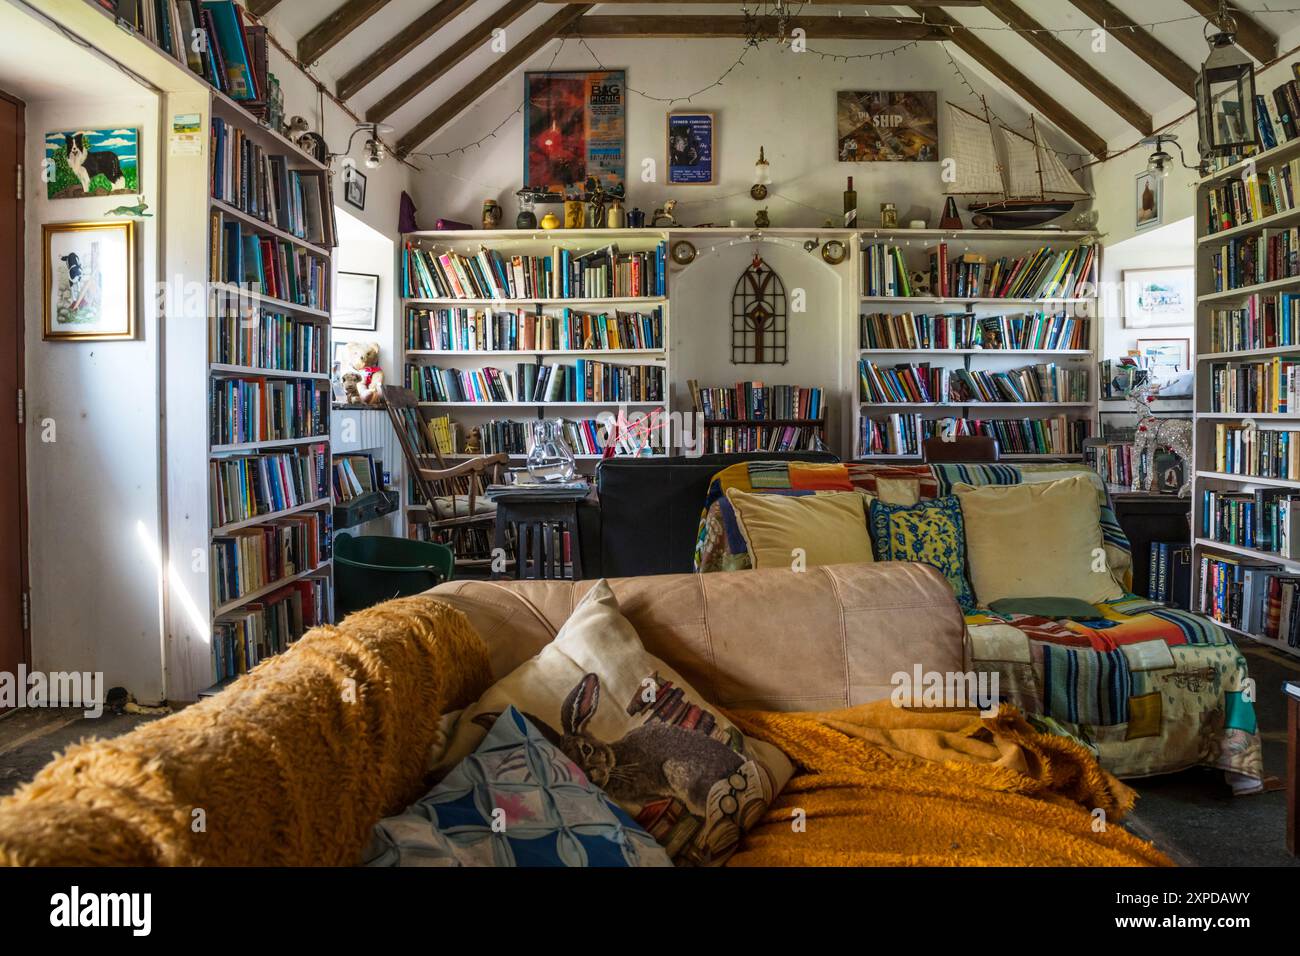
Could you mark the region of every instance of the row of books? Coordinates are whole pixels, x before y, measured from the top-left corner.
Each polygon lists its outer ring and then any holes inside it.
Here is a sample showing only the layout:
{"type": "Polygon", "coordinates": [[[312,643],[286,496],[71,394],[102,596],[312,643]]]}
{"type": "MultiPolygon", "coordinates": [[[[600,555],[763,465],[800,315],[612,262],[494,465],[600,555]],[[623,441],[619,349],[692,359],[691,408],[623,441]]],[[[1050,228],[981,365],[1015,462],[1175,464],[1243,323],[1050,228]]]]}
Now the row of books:
{"type": "Polygon", "coordinates": [[[214,116],[211,122],[210,184],[213,197],[290,234],[321,246],[334,245],[333,202],[328,174],[323,170],[297,170],[289,168],[289,161],[283,154],[270,154],[240,128],[214,116]]]}
{"type": "Polygon", "coordinates": [[[859,437],[859,455],[920,456],[924,439],[945,436],[953,437],[970,435],[994,437],[1002,455],[1075,455],[1080,453],[1090,433],[1090,422],[1085,419],[1070,419],[1063,415],[1039,419],[981,419],[959,418],[927,419],[918,414],[892,414],[886,417],[862,419],[859,437]]]}
{"type": "Polygon", "coordinates": [[[637,350],[664,349],[665,333],[662,310],[659,306],[647,312],[623,311],[592,313],[566,308],[558,314],[529,313],[522,310],[408,309],[406,319],[406,349],[411,350],[442,351],[637,350]]]}
{"type": "Polygon", "coordinates": [[[218,527],[308,504],[328,496],[325,474],[326,445],[308,446],[300,451],[214,459],[209,464],[209,481],[211,526],[218,527]]]}
{"type": "Polygon", "coordinates": [[[1255,222],[1296,208],[1297,203],[1296,192],[1300,187],[1300,158],[1270,164],[1262,170],[1253,167],[1246,170],[1240,178],[1227,179],[1220,185],[1207,188],[1205,197],[1208,230],[1210,234],[1255,222]]]}
{"type": "Polygon", "coordinates": [[[1215,423],[1215,471],[1244,476],[1291,480],[1300,480],[1300,431],[1263,429],[1234,423],[1215,423]]]}
{"type": "MultiPolygon", "coordinates": [[[[493,419],[483,424],[474,426],[478,433],[480,453],[487,454],[503,453],[520,456],[525,455],[532,449],[534,420],[493,419]]],[[[588,456],[603,455],[610,440],[611,431],[615,426],[606,420],[586,418],[582,419],[560,419],[561,434],[574,454],[588,456]]],[[[437,440],[444,455],[463,453],[464,443],[461,424],[452,420],[447,415],[431,419],[430,424],[441,421],[436,431],[444,437],[437,440]]],[[[651,448],[663,448],[662,429],[648,429],[651,448]]],[[[637,416],[629,416],[628,427],[638,427],[637,416]]]]}
{"type": "Polygon", "coordinates": [[[309,578],[294,582],[215,621],[212,630],[212,646],[214,681],[218,683],[246,673],[262,661],[285,650],[309,629],[330,620],[330,581],[325,578],[309,578]]]}
{"type": "Polygon", "coordinates": [[[1096,471],[1108,485],[1132,487],[1136,470],[1140,468],[1140,456],[1134,456],[1132,442],[1113,442],[1102,444],[1089,444],[1085,449],[1085,462],[1096,471]]]}
{"type": "Polygon", "coordinates": [[[1201,527],[1203,536],[1218,542],[1277,554],[1286,559],[1300,559],[1300,494],[1282,488],[1262,488],[1251,491],[1239,492],[1209,489],[1202,491],[1201,510],[1201,527]]]}
{"type": "Polygon", "coordinates": [[[1096,247],[1089,242],[1073,248],[1057,250],[1044,246],[1016,258],[1003,256],[991,261],[981,253],[963,253],[955,260],[950,260],[947,243],[940,243],[927,250],[931,294],[940,297],[1038,299],[1087,297],[1096,290],[1093,274],[1096,263],[1096,247]]]}
{"type": "Polygon", "coordinates": [[[330,554],[331,515],[325,512],[306,512],[213,538],[211,550],[212,601],[218,605],[223,605],[289,577],[317,569],[330,554]]]}
{"type": "Polygon", "coordinates": [[[317,373],[328,372],[329,329],[316,323],[229,298],[215,297],[213,315],[209,324],[209,354],[211,362],[272,370],[317,373]]]}
{"type": "Polygon", "coordinates": [[[621,252],[616,244],[578,256],[567,249],[555,245],[550,256],[508,255],[483,246],[474,257],[451,252],[439,253],[406,243],[402,259],[402,286],[405,297],[433,299],[526,299],[658,297],[666,294],[666,244],[661,242],[651,251],[621,252]]]}
{"type": "MultiPolygon", "coordinates": [[[[1273,148],[1300,136],[1300,77],[1285,82],[1274,88],[1270,94],[1257,93],[1255,114],[1260,146],[1248,151],[1252,153],[1273,148]]],[[[1217,170],[1247,158],[1239,154],[1229,154],[1212,159],[1212,167],[1217,170]]],[[[1293,71],[1297,68],[1293,62],[1293,71]]]]}
{"type": "Polygon", "coordinates": [[[1235,558],[1217,555],[1202,555],[1199,570],[1199,598],[1197,610],[1212,619],[1249,634],[1284,641],[1290,647],[1300,647],[1300,577],[1277,565],[1251,563],[1235,558]]]}
{"type": "Polygon", "coordinates": [[[362,453],[334,454],[332,471],[334,500],[336,504],[348,502],[384,488],[382,462],[376,460],[373,455],[362,453]]]}
{"type": "Polygon", "coordinates": [[[818,425],[727,425],[707,429],[704,436],[702,451],[709,454],[754,452],[759,451],[778,452],[808,450],[822,450],[826,448],[822,426],[818,425]]]}
{"type": "Polygon", "coordinates": [[[967,404],[979,402],[1017,403],[1032,402],[1084,402],[1088,395],[1088,373],[1086,369],[1058,367],[1054,362],[1000,372],[933,366],[928,363],[901,363],[889,368],[883,368],[865,358],[858,361],[862,401],[873,403],[948,403],[967,404]]]}
{"type": "Polygon", "coordinates": [[[258,115],[264,114],[268,93],[268,44],[266,27],[246,21],[243,9],[231,0],[98,0],[99,4],[190,70],[258,115]]]}
{"type": "Polygon", "coordinates": [[[888,243],[877,243],[866,246],[863,250],[863,295],[873,297],[908,297],[921,294],[913,288],[912,274],[908,271],[901,246],[888,243]]]}
{"type": "Polygon", "coordinates": [[[1300,276],[1300,228],[1293,227],[1285,229],[1262,228],[1259,233],[1232,237],[1212,250],[1210,271],[1215,293],[1300,276]]]}
{"type": "Polygon", "coordinates": [[[1211,412],[1246,413],[1282,413],[1300,408],[1300,399],[1296,392],[1300,384],[1300,362],[1290,358],[1274,357],[1258,361],[1238,363],[1211,363],[1209,377],[1211,395],[1210,408],[1211,412]]]}
{"type": "Polygon", "coordinates": [[[421,365],[406,365],[406,383],[420,401],[485,403],[508,402],[562,403],[567,402],[659,402],[665,399],[665,369],[659,365],[620,365],[581,359],[571,365],[517,364],[514,374],[493,367],[463,370],[421,365]]]}
{"type": "Polygon", "coordinates": [[[733,420],[821,420],[825,413],[824,403],[825,395],[823,388],[783,385],[767,386],[758,381],[742,382],[726,387],[700,387],[697,380],[688,380],[688,387],[696,413],[702,414],[706,421],[733,420]]]}
{"type": "Polygon", "coordinates": [[[227,445],[261,441],[276,441],[323,436],[328,430],[326,419],[328,400],[317,381],[279,381],[262,378],[215,379],[211,385],[209,436],[213,445],[227,445]]]}
{"type": "Polygon", "coordinates": [[[246,287],[258,293],[298,305],[327,311],[330,273],[328,260],[286,240],[260,234],[238,221],[214,210],[211,219],[211,248],[210,271],[212,281],[246,287]]]}
{"type": "Polygon", "coordinates": [[[1275,295],[1254,294],[1248,297],[1241,308],[1213,310],[1207,321],[1208,347],[1203,351],[1222,352],[1261,349],[1300,345],[1300,293],[1283,293],[1275,295]]]}
{"type": "Polygon", "coordinates": [[[1149,548],[1149,559],[1146,597],[1179,609],[1190,610],[1192,549],[1186,542],[1161,542],[1151,541],[1149,548]]]}
{"type": "Polygon", "coordinates": [[[907,312],[864,314],[860,316],[860,347],[864,349],[921,349],[925,350],[978,349],[993,351],[1088,349],[1090,340],[1089,320],[1060,313],[1051,315],[1040,313],[1017,316],[977,316],[971,312],[928,315],[907,312]]]}

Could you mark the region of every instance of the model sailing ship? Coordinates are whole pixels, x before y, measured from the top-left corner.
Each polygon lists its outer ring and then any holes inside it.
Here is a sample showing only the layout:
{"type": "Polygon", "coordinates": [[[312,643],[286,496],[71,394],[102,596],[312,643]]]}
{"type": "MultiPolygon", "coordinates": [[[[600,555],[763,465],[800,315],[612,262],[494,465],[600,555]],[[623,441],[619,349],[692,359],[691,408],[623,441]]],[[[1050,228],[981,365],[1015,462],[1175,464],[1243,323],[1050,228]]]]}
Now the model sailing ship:
{"type": "Polygon", "coordinates": [[[1078,199],[1091,198],[1052,149],[1046,146],[1031,114],[1030,122],[1031,137],[999,125],[1006,157],[1005,164],[998,156],[993,127],[985,104],[983,117],[948,102],[951,153],[956,160],[958,180],[949,186],[948,194],[998,198],[973,201],[967,207],[974,215],[973,222],[977,227],[1006,229],[1027,228],[1039,226],[1068,212],[1078,199]]]}

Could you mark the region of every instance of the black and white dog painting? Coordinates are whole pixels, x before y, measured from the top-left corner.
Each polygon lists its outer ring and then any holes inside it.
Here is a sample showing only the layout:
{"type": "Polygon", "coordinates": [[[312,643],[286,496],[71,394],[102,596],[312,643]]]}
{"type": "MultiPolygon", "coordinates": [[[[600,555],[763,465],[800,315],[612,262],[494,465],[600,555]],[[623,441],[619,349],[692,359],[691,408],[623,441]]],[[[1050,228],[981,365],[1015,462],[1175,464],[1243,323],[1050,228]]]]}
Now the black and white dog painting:
{"type": "Polygon", "coordinates": [[[113,191],[125,191],[127,187],[125,176],[118,155],[110,150],[93,151],[88,147],[85,133],[70,133],[65,135],[65,153],[69,167],[77,177],[81,184],[83,192],[90,194],[90,183],[95,176],[102,174],[112,186],[113,191]]]}
{"type": "Polygon", "coordinates": [[[92,195],[139,194],[139,130],[134,128],[81,129],[50,131],[46,134],[44,174],[49,199],[77,198],[92,195]]]}

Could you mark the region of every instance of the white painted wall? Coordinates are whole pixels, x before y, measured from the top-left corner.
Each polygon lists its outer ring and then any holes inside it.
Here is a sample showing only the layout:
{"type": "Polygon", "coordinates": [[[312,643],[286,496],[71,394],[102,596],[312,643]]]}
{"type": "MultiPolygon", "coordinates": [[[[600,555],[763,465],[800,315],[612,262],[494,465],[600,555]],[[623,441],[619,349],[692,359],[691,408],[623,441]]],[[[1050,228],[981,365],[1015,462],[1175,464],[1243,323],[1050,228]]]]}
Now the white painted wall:
{"type": "Polygon", "coordinates": [[[1103,327],[1100,358],[1117,358],[1136,347],[1138,338],[1193,338],[1193,324],[1147,329],[1124,329],[1122,314],[1123,310],[1122,280],[1124,270],[1168,266],[1190,266],[1194,264],[1195,242],[1195,227],[1193,218],[1189,217],[1159,228],[1154,228],[1123,241],[1106,247],[1102,267],[1102,302],[1103,327]]]}

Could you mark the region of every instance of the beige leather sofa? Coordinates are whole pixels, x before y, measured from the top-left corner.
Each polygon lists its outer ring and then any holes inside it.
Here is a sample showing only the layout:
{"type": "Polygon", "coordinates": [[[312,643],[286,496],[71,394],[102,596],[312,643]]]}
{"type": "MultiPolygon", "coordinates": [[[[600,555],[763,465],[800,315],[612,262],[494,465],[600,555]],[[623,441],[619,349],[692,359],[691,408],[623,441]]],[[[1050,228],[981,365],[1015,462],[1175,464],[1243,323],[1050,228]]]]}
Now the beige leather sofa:
{"type": "MultiPolygon", "coordinates": [[[[778,569],[707,575],[685,574],[612,579],[608,582],[648,650],[680,673],[707,699],[723,707],[794,711],[833,709],[889,697],[892,674],[914,668],[945,673],[966,670],[965,623],[950,587],[935,569],[918,563],[837,564],[800,572],[778,569]]],[[[456,581],[428,592],[463,611],[489,648],[494,678],[502,677],[549,644],[594,581],[456,581]]]]}

